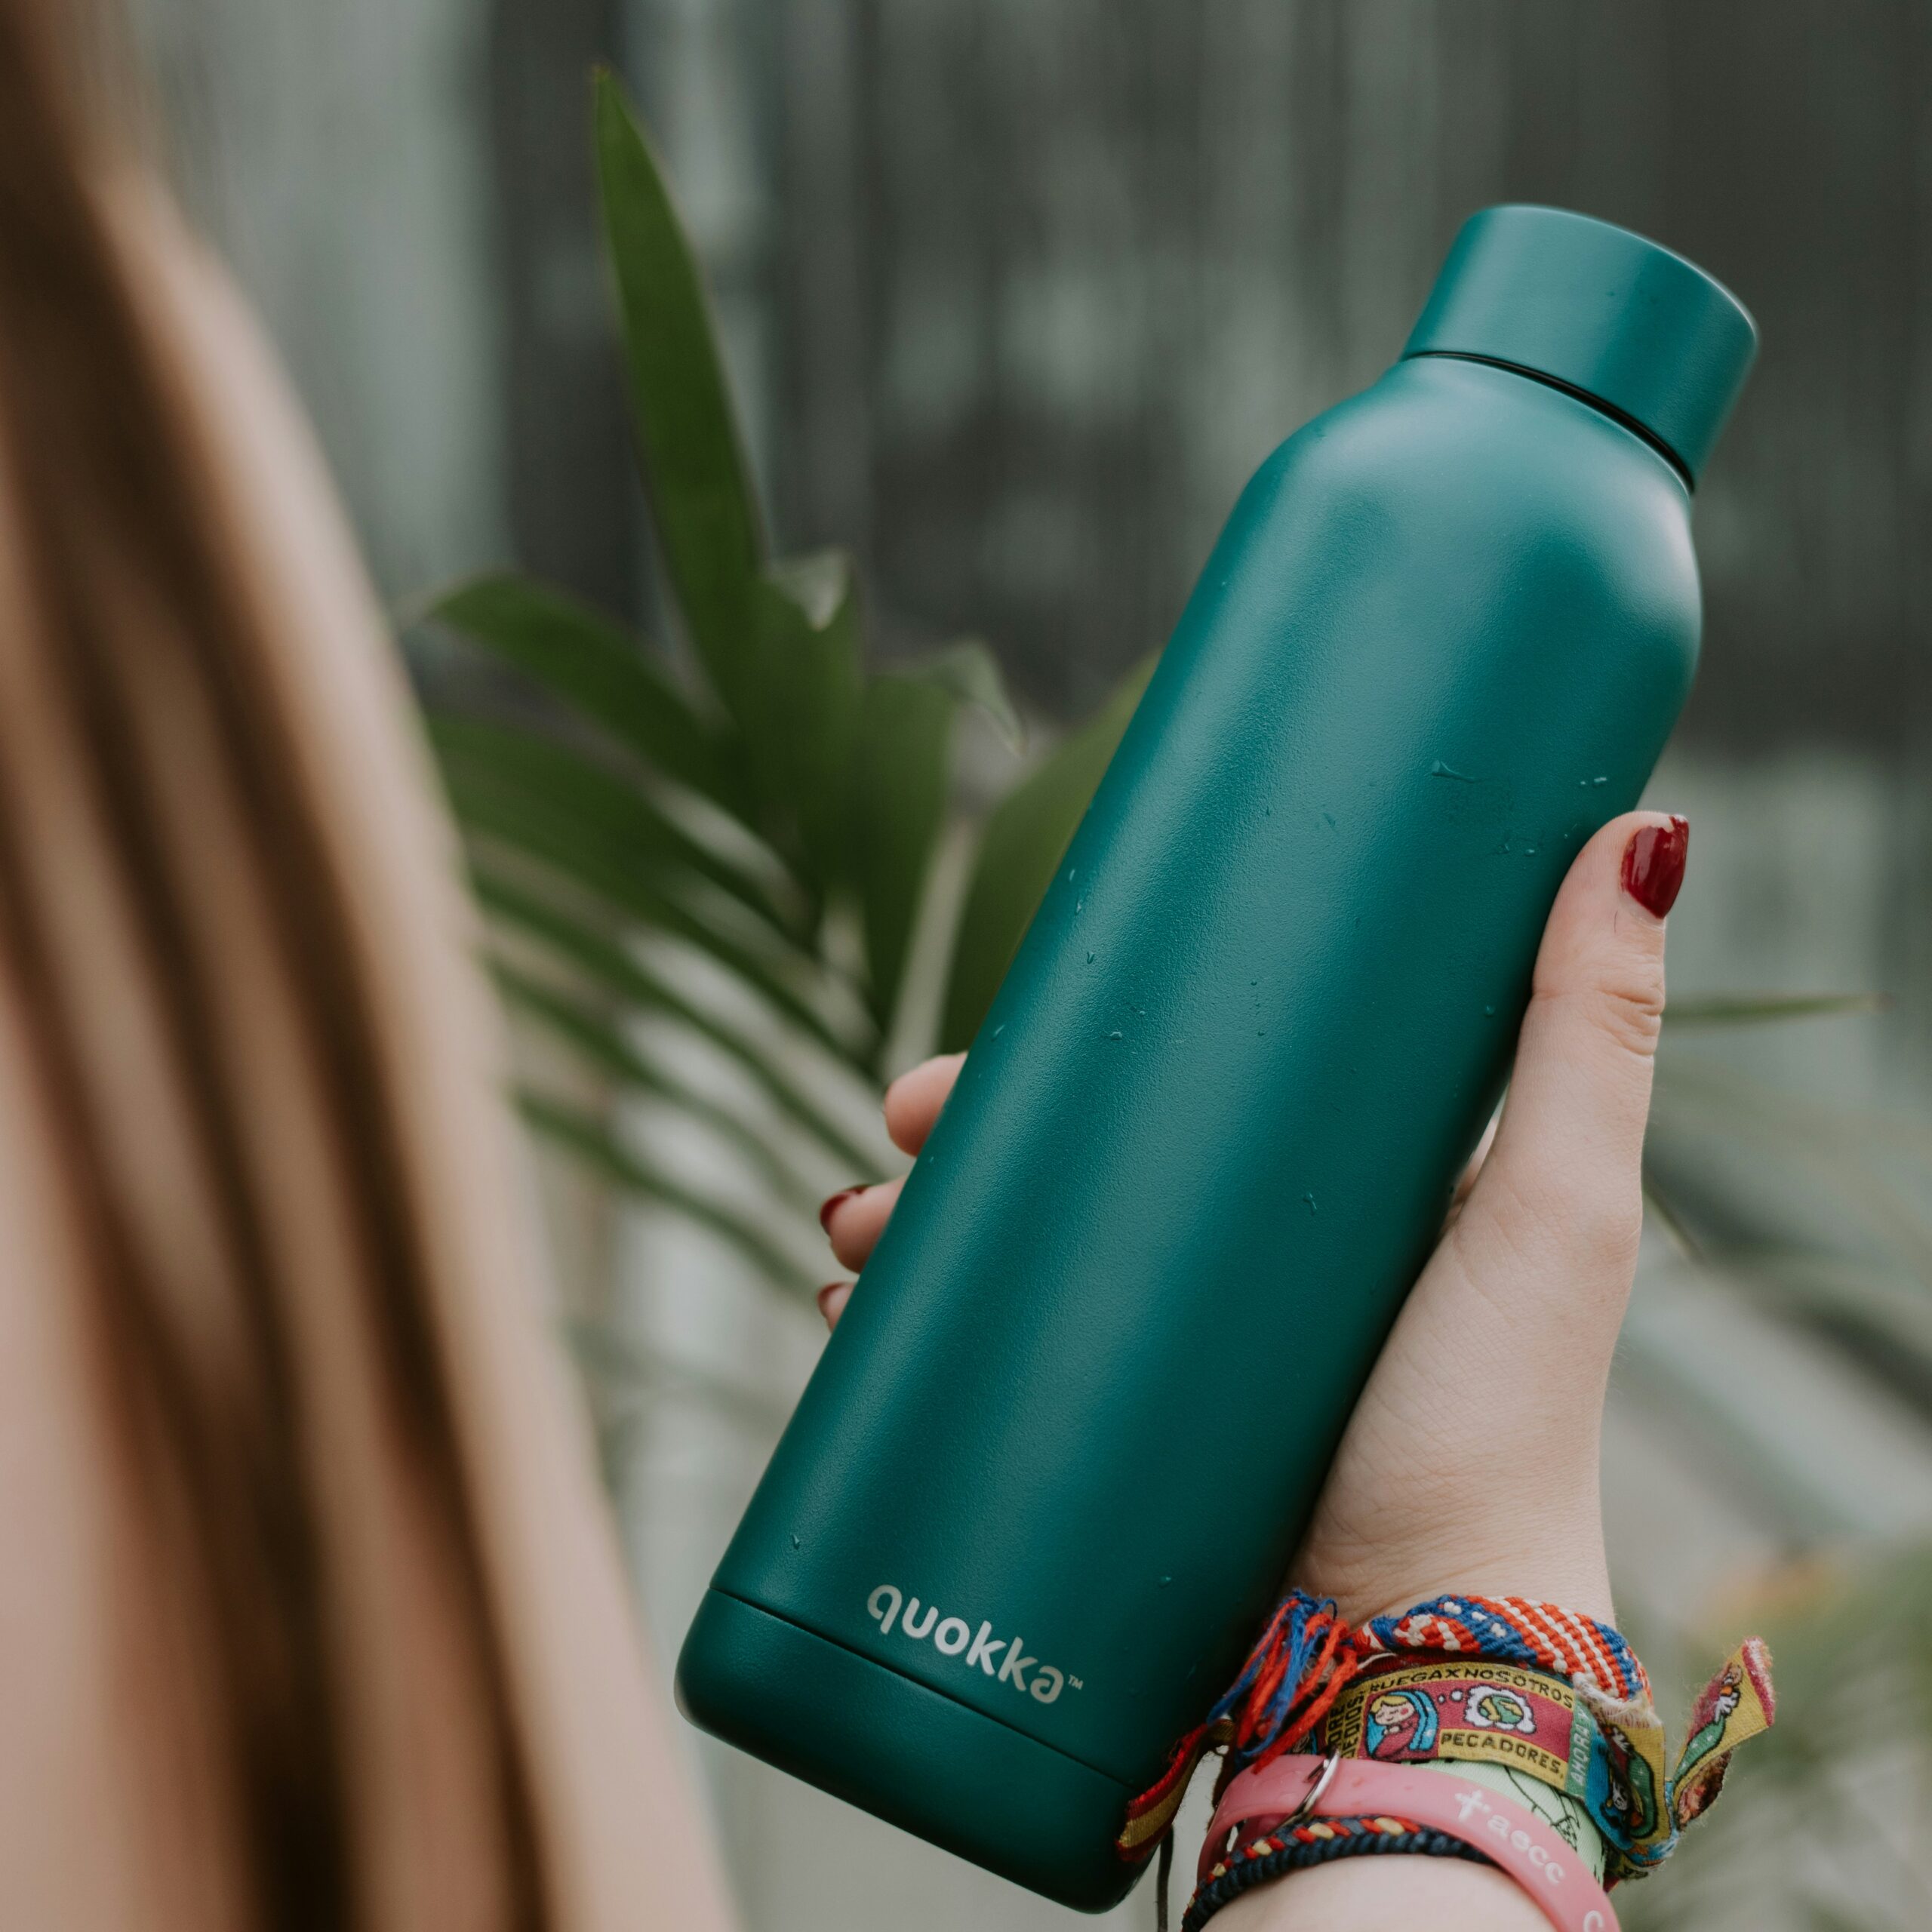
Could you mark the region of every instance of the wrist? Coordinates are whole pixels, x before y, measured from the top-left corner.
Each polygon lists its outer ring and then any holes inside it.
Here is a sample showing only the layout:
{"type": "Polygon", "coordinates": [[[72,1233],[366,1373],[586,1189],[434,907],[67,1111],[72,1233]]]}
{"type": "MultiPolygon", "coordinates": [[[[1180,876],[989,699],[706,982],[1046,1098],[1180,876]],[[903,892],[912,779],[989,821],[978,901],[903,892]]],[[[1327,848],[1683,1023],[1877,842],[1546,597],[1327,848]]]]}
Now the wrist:
{"type": "Polygon", "coordinates": [[[1520,1598],[1561,1603],[1600,1622],[1614,1623],[1611,1591],[1600,1512],[1595,1507],[1546,1524],[1529,1522],[1466,1534],[1452,1522],[1445,1534],[1410,1540],[1400,1547],[1373,1546],[1352,1551],[1318,1534],[1312,1536],[1290,1571],[1291,1586],[1318,1599],[1333,1599],[1341,1617],[1358,1626],[1443,1595],[1520,1598]]]}
{"type": "Polygon", "coordinates": [[[1601,1623],[1615,1623],[1607,1561],[1600,1537],[1593,1545],[1579,1539],[1566,1547],[1549,1543],[1535,1547],[1501,1548],[1480,1555],[1466,1555],[1428,1571],[1416,1568],[1382,1580],[1379,1595],[1364,1607],[1358,1622],[1399,1614],[1416,1604],[1448,1596],[1492,1598],[1513,1598],[1561,1604],[1601,1623]]]}
{"type": "Polygon", "coordinates": [[[1427,1927],[1432,1932],[1548,1932],[1543,1916],[1509,1880],[1491,1868],[1460,1861],[1427,1859],[1359,1860],[1298,1872],[1288,1881],[1261,1887],[1229,1905],[1215,1920],[1216,1932],[1388,1932],[1391,1926],[1427,1927]]]}

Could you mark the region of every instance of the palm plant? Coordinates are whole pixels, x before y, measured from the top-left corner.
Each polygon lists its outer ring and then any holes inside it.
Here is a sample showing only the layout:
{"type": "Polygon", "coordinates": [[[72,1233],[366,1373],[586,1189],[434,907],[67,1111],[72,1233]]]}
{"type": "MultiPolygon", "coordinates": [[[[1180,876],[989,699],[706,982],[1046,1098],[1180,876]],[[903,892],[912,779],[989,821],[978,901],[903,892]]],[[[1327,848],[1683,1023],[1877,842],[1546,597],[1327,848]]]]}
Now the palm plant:
{"type": "MultiPolygon", "coordinates": [[[[920,661],[872,665],[852,561],[841,552],[774,560],[763,533],[697,263],[652,153],[615,80],[601,74],[595,88],[597,168],[638,448],[666,586],[683,620],[685,666],[559,592],[509,574],[472,580],[438,597],[422,614],[514,675],[510,688],[442,689],[431,700],[429,730],[494,935],[493,971],[511,1007],[601,1073],[721,1134],[799,1213],[804,1204],[791,1151],[801,1136],[854,1177],[876,1178],[877,1155],[790,1066],[827,1059],[867,1082],[881,1077],[948,805],[950,743],[961,706],[976,707],[1016,750],[1020,731],[995,662],[982,644],[966,641],[920,661]],[[703,1035],[762,1091],[761,1109],[735,1112],[640,1047],[625,1017],[643,1011],[703,1035]],[[699,954],[761,1010],[754,1026],[703,1004],[638,939],[699,954]]],[[[1131,708],[1130,693],[1030,773],[986,820],[977,869],[952,935],[940,1041],[968,1041],[1131,708]]],[[[549,1091],[521,1096],[528,1120],[621,1185],[711,1227],[778,1287],[802,1287],[803,1274],[764,1227],[693,1189],[611,1131],[607,1120],[549,1091]]]]}

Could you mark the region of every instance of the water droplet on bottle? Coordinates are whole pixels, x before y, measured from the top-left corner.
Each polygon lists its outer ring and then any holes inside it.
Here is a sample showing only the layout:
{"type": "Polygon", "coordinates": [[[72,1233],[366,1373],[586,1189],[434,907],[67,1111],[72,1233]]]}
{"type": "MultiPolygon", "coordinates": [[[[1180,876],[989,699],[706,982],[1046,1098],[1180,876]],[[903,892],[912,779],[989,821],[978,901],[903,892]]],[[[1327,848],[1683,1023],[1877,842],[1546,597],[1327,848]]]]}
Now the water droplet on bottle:
{"type": "Polygon", "coordinates": [[[1538,850],[1537,847],[1533,844],[1526,845],[1524,849],[1526,856],[1534,856],[1538,850]]]}
{"type": "Polygon", "coordinates": [[[801,1548],[801,1539],[795,1533],[790,1537],[791,1546],[795,1552],[801,1548]]]}
{"type": "Polygon", "coordinates": [[[1086,955],[1086,962],[1090,965],[1094,962],[1097,955],[1092,951],[1089,951],[1086,955]]]}
{"type": "Polygon", "coordinates": [[[1111,1041],[1118,1041],[1123,1039],[1124,1035],[1121,1030],[1115,1029],[1109,1033],[1107,1038],[1111,1041]]]}
{"type": "Polygon", "coordinates": [[[1333,814],[1324,811],[1322,817],[1331,829],[1337,829],[1337,821],[1333,814]]]}
{"type": "Polygon", "coordinates": [[[1304,1192],[1302,1198],[1312,1214],[1318,1213],[1318,1208],[1315,1198],[1312,1192],[1304,1192]]]}
{"type": "Polygon", "coordinates": [[[1601,786],[1606,785],[1607,782],[1607,776],[1598,776],[1591,781],[1594,786],[1601,786]]]}
{"type": "Polygon", "coordinates": [[[1439,759],[1432,763],[1429,775],[1466,783],[1471,783],[1475,782],[1469,775],[1457,770],[1439,759]]]}
{"type": "Polygon", "coordinates": [[[995,1039],[1004,1031],[1004,1023],[994,1026],[991,1037],[995,1039]]]}
{"type": "Polygon", "coordinates": [[[1161,1577],[1158,1587],[1164,1589],[1171,1586],[1173,1580],[1171,1575],[1164,1575],[1161,1577]]]}
{"type": "Polygon", "coordinates": [[[1484,1011],[1486,1017],[1494,1017],[1497,1009],[1493,1004],[1487,1004],[1484,1008],[1484,1011]]]}

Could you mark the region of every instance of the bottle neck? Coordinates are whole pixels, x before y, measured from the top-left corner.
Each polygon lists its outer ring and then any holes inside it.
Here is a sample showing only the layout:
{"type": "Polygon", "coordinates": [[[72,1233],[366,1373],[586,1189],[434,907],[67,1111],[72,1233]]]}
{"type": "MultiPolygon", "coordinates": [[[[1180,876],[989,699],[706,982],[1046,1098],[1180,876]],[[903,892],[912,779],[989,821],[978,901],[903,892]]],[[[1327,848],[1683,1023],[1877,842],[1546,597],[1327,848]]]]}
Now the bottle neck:
{"type": "Polygon", "coordinates": [[[1561,379],[1518,363],[1466,351],[1426,349],[1410,352],[1401,359],[1407,361],[1429,358],[1471,362],[1495,368],[1541,383],[1582,402],[1613,421],[1647,445],[1671,466],[1689,493],[1695,494],[1695,478],[1682,459],[1665,442],[1638,420],[1602,398],[1561,379]]]}

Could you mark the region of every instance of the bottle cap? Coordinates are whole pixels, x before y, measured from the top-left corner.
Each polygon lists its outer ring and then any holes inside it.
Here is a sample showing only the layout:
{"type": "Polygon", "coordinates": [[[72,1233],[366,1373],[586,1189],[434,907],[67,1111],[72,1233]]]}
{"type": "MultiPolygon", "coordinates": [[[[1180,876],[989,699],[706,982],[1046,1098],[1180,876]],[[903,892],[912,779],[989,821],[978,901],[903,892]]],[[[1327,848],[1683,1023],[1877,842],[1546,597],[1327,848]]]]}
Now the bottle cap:
{"type": "Polygon", "coordinates": [[[1624,229],[1558,209],[1519,205],[1492,207],[1470,217],[1460,231],[1403,354],[1456,354],[1520,368],[1582,392],[1627,420],[1667,450],[1694,481],[1714,446],[1755,355],[1757,331],[1748,311],[1722,285],[1680,256],[1624,229]]]}

